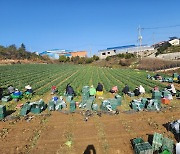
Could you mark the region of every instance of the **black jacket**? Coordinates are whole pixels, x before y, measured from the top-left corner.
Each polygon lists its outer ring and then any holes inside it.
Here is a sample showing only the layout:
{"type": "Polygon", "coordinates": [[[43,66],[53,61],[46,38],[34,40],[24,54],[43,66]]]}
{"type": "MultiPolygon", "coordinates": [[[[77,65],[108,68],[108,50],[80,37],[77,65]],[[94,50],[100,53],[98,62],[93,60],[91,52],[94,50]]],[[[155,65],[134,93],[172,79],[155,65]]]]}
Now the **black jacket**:
{"type": "Polygon", "coordinates": [[[126,94],[128,94],[129,90],[129,87],[127,85],[123,88],[122,92],[126,94]]]}
{"type": "Polygon", "coordinates": [[[96,91],[103,91],[103,85],[99,83],[96,89],[96,91]]]}

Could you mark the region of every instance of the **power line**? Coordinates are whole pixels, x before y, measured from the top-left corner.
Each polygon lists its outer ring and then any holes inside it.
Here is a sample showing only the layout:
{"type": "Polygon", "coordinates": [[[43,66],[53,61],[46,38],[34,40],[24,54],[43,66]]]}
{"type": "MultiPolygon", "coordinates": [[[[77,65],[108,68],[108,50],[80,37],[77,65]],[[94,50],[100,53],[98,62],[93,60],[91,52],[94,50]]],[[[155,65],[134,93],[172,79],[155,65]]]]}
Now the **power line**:
{"type": "Polygon", "coordinates": [[[180,25],[170,25],[172,26],[168,26],[156,27],[151,27],[147,28],[149,27],[145,28],[140,28],[143,29],[162,29],[169,28],[180,27],[180,25]]]}

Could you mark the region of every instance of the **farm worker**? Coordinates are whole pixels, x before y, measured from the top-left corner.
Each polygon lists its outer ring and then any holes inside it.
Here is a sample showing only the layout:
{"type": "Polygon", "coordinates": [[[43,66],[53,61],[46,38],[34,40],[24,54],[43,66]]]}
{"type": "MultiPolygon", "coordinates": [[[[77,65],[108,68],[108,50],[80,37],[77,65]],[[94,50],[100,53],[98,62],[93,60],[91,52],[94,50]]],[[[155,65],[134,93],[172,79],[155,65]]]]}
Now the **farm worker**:
{"type": "Polygon", "coordinates": [[[66,89],[66,94],[71,95],[75,95],[75,93],[73,89],[70,84],[67,84],[66,89]]]}
{"type": "Polygon", "coordinates": [[[97,91],[97,95],[103,95],[103,85],[100,83],[98,83],[96,90],[97,91]]]}
{"type": "Polygon", "coordinates": [[[145,90],[143,86],[141,84],[139,87],[139,92],[142,94],[146,93],[145,92],[145,90]]]}
{"type": "Polygon", "coordinates": [[[170,84],[168,87],[168,91],[170,91],[174,97],[175,93],[176,95],[176,90],[174,86],[174,84],[170,84]]]}
{"type": "Polygon", "coordinates": [[[15,91],[15,88],[11,85],[7,88],[10,95],[11,94],[15,91]]]}
{"type": "Polygon", "coordinates": [[[118,87],[117,86],[113,86],[111,90],[109,91],[112,93],[117,93],[118,91],[118,87]]]}
{"type": "Polygon", "coordinates": [[[13,93],[14,96],[18,97],[22,95],[22,93],[17,89],[15,89],[15,91],[13,93]]]}
{"type": "Polygon", "coordinates": [[[129,86],[126,84],[122,91],[124,94],[128,94],[129,90],[129,86]]]}
{"type": "Polygon", "coordinates": [[[56,92],[57,92],[56,86],[53,85],[51,89],[52,92],[50,93],[53,94],[56,92]]]}
{"type": "Polygon", "coordinates": [[[26,85],[28,86],[25,86],[26,92],[28,94],[32,94],[33,92],[32,87],[30,85],[26,85]]]}
{"type": "Polygon", "coordinates": [[[158,86],[155,86],[154,89],[154,91],[159,91],[159,90],[158,86]]]}
{"type": "Polygon", "coordinates": [[[91,85],[90,90],[90,96],[95,96],[96,94],[96,90],[93,85],[91,85]]]}
{"type": "Polygon", "coordinates": [[[137,86],[134,91],[133,91],[135,95],[135,96],[139,96],[140,94],[139,88],[137,86]]]}

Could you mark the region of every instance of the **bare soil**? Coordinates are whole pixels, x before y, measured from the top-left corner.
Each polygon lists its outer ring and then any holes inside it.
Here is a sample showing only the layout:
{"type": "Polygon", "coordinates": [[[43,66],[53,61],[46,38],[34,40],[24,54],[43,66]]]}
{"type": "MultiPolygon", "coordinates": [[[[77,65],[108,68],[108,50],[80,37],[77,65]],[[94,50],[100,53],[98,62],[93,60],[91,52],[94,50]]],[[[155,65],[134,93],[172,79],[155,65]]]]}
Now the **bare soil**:
{"type": "MultiPolygon", "coordinates": [[[[103,113],[101,117],[95,114],[86,121],[84,121],[84,116],[80,112],[68,114],[56,111],[52,112],[45,111],[39,115],[27,114],[33,117],[29,122],[22,117],[18,120],[9,120],[4,122],[0,122],[0,154],[12,154],[16,153],[21,154],[27,153],[50,154],[48,153],[57,154],[80,154],[85,152],[88,147],[95,150],[97,154],[102,154],[106,153],[111,154],[133,154],[133,149],[131,143],[131,139],[138,137],[142,137],[146,142],[148,139],[148,137],[156,132],[163,134],[166,137],[173,139],[175,143],[177,142],[173,134],[167,130],[164,124],[175,120],[180,119],[179,115],[180,101],[176,99],[168,106],[163,106],[165,107],[162,111],[158,112],[149,112],[145,111],[139,112],[123,112],[130,109],[129,106],[129,100],[123,102],[123,105],[119,107],[120,113],[119,115],[114,115],[104,114],[103,113]],[[65,145],[69,140],[70,146],[65,145]]],[[[51,97],[50,92],[43,97],[46,103],[51,97]]],[[[107,96],[112,98],[113,96],[107,96]]]]}

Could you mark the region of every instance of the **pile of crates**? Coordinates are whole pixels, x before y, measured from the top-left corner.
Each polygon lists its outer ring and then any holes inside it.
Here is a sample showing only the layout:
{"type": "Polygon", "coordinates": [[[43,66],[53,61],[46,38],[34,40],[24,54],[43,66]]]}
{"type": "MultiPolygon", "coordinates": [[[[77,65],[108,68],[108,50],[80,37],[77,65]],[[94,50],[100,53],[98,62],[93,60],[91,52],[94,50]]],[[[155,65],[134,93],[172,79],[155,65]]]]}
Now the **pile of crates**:
{"type": "Polygon", "coordinates": [[[153,111],[157,110],[158,111],[159,111],[161,107],[161,103],[156,99],[152,99],[148,100],[147,98],[142,98],[139,100],[132,100],[131,105],[132,109],[136,111],[141,111],[145,109],[153,111]]]}
{"type": "Polygon", "coordinates": [[[147,100],[148,102],[147,98],[143,98],[139,100],[134,100],[136,99],[132,100],[131,105],[132,109],[136,111],[140,111],[144,109],[146,104],[147,104],[147,100]]]}
{"type": "Polygon", "coordinates": [[[39,114],[44,110],[46,109],[46,105],[42,99],[38,100],[40,101],[29,103],[31,102],[26,102],[22,107],[20,111],[20,115],[24,116],[28,114],[30,112],[34,113],[35,114],[39,114]]]}
{"type": "Polygon", "coordinates": [[[64,108],[66,108],[66,104],[63,99],[60,99],[56,96],[54,97],[49,101],[48,106],[48,110],[51,111],[56,111],[54,110],[59,111],[60,111],[64,108]]]}
{"type": "Polygon", "coordinates": [[[2,103],[7,102],[11,100],[11,96],[5,96],[1,98],[1,101],[4,102],[2,103]]]}
{"type": "Polygon", "coordinates": [[[105,100],[101,103],[100,109],[104,111],[109,111],[116,110],[118,105],[119,107],[121,104],[122,99],[120,95],[116,95],[114,98],[105,100]]]}
{"type": "Polygon", "coordinates": [[[93,104],[95,100],[95,97],[94,96],[90,96],[90,87],[88,86],[84,86],[82,89],[82,100],[79,106],[81,108],[83,108],[87,110],[97,110],[98,107],[96,103],[96,105],[93,104]]]}
{"type": "Polygon", "coordinates": [[[154,133],[153,138],[152,145],[153,151],[158,151],[156,152],[163,151],[161,152],[166,151],[170,154],[174,153],[173,152],[174,143],[173,140],[170,139],[166,137],[163,137],[163,135],[158,133],[154,133]]]}
{"type": "Polygon", "coordinates": [[[152,146],[148,143],[150,142],[144,142],[142,138],[136,138],[132,140],[132,142],[135,154],[153,154],[153,151],[152,146]]]}
{"type": "Polygon", "coordinates": [[[148,142],[143,142],[145,141],[141,138],[136,138],[132,140],[132,144],[134,149],[135,154],[151,154],[155,153],[162,154],[166,153],[167,154],[172,154],[174,150],[173,151],[174,144],[173,140],[170,139],[166,137],[163,137],[163,135],[158,133],[154,133],[153,138],[152,145],[148,142]]]}
{"type": "Polygon", "coordinates": [[[6,115],[6,106],[2,105],[0,105],[0,120],[4,119],[6,115]]]}

